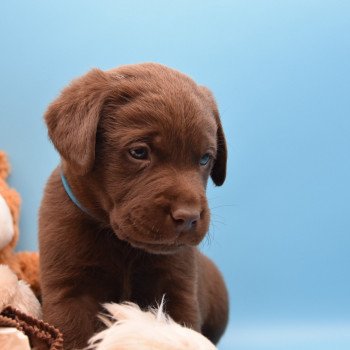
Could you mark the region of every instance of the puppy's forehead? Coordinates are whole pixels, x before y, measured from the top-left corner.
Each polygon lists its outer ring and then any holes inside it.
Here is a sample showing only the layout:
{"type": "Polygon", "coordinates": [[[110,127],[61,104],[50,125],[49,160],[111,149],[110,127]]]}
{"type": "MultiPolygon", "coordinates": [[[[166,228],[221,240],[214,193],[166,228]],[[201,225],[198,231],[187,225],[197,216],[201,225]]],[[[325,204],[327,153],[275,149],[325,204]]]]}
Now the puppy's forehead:
{"type": "Polygon", "coordinates": [[[116,101],[114,110],[110,111],[118,126],[118,130],[127,137],[141,133],[149,133],[158,134],[180,147],[183,142],[194,142],[198,144],[200,140],[207,143],[215,144],[217,126],[212,110],[195,82],[187,76],[177,71],[161,65],[150,63],[151,64],[132,65],[109,71],[120,83],[118,96],[125,96],[125,102],[121,107],[116,101]]]}
{"type": "Polygon", "coordinates": [[[155,136],[154,140],[160,142],[166,140],[169,142],[169,146],[182,147],[196,146],[200,147],[203,144],[211,145],[215,148],[217,127],[215,119],[211,111],[202,100],[194,94],[185,91],[168,89],[167,93],[156,94],[156,93],[145,94],[137,98],[126,104],[116,112],[114,116],[117,126],[116,130],[120,136],[128,138],[141,139],[143,135],[155,136]]]}

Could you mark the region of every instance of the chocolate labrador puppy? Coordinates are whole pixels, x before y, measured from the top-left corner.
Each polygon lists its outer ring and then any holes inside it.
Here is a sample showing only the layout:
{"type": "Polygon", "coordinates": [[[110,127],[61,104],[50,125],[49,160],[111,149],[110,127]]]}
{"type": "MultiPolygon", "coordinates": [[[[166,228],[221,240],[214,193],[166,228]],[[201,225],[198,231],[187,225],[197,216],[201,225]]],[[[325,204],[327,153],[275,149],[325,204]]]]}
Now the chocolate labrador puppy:
{"type": "Polygon", "coordinates": [[[167,311],[173,319],[202,333],[216,343],[224,332],[228,316],[228,296],[222,277],[213,263],[196,248],[208,230],[210,216],[205,192],[209,175],[218,187],[224,183],[226,172],[226,144],[215,101],[209,90],[196,84],[193,80],[179,72],[158,64],[149,63],[124,66],[108,71],[94,69],[72,82],[48,108],[45,117],[50,138],[61,156],[61,164],[52,174],[47,184],[40,211],[39,226],[43,307],[45,321],[55,325],[64,333],[66,349],[85,346],[88,339],[100,327],[96,316],[102,302],[133,301],[143,308],[159,302],[165,293],[167,311]]]}

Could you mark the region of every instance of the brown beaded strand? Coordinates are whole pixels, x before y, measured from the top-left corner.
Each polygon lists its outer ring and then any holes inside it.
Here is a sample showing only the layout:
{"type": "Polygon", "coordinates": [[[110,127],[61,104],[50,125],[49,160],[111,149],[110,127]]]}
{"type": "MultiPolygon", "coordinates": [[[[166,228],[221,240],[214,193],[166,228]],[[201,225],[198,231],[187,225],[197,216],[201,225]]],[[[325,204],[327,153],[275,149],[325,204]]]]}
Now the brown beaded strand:
{"type": "Polygon", "coordinates": [[[6,307],[0,314],[0,327],[14,327],[21,331],[28,336],[31,344],[40,342],[40,349],[55,350],[63,350],[63,337],[60,331],[56,328],[40,320],[34,318],[21,312],[18,310],[11,307],[6,307]]]}

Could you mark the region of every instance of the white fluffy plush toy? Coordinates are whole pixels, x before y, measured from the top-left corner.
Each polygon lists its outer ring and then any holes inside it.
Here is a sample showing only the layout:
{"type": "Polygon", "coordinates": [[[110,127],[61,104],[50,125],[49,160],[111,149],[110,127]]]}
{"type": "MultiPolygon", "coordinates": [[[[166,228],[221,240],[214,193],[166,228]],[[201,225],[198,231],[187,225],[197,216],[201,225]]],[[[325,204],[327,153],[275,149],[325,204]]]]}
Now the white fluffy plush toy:
{"type": "Polygon", "coordinates": [[[207,338],[191,329],[181,326],[173,321],[170,317],[163,312],[163,303],[156,309],[151,309],[148,311],[142,311],[137,305],[132,303],[116,304],[104,304],[105,309],[109,312],[109,318],[105,316],[99,316],[108,327],[90,339],[90,345],[87,349],[96,350],[194,350],[215,350],[216,348],[207,338]]]}
{"type": "Polygon", "coordinates": [[[0,265],[0,311],[6,307],[11,306],[26,314],[38,319],[41,319],[41,308],[40,303],[27,283],[21,280],[19,281],[17,277],[8,266],[4,265],[0,265]]]}

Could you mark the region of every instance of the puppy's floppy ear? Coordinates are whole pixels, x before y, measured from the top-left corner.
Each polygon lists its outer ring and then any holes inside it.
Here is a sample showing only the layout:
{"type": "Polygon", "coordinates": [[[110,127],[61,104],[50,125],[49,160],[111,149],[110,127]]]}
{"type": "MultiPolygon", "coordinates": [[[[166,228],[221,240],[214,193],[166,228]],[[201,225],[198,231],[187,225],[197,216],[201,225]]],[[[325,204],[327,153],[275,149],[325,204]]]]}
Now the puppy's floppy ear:
{"type": "Polygon", "coordinates": [[[83,76],[73,81],[63,90],[58,98],[50,104],[45,114],[45,119],[48,129],[48,133],[55,147],[62,157],[77,174],[83,175],[89,172],[93,167],[95,156],[95,146],[97,127],[102,109],[106,98],[111,89],[109,76],[101,70],[93,69],[83,76]]]}
{"type": "Polygon", "coordinates": [[[211,172],[211,177],[213,181],[216,186],[220,186],[224,183],[226,176],[227,152],[227,147],[225,137],[222,126],[218,109],[213,95],[209,89],[203,86],[199,86],[200,90],[209,104],[215,118],[217,125],[217,155],[216,160],[211,172]]]}

